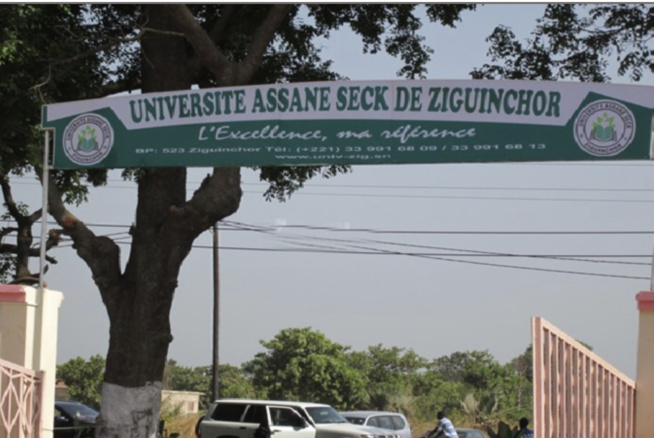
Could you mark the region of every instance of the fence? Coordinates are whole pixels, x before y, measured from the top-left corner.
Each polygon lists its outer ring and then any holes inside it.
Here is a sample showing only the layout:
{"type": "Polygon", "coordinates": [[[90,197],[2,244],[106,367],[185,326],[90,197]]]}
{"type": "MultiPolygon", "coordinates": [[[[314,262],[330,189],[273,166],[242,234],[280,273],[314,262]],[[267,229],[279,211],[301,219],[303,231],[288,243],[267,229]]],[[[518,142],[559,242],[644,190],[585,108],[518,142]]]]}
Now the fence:
{"type": "Polygon", "coordinates": [[[534,386],[534,435],[539,438],[635,438],[635,382],[624,375],[601,358],[548,322],[538,317],[532,319],[534,386]]]}
{"type": "Polygon", "coordinates": [[[37,372],[0,359],[0,437],[7,438],[39,438],[41,434],[40,422],[41,406],[42,372],[37,372]]]}

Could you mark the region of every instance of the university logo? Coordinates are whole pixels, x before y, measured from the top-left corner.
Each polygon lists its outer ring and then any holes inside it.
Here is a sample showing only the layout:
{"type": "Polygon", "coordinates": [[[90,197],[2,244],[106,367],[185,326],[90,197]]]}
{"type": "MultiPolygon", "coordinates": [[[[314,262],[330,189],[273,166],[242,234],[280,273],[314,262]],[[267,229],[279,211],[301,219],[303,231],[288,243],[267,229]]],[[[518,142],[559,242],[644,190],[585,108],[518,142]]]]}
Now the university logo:
{"type": "Polygon", "coordinates": [[[617,155],[628,147],[634,139],[636,125],[633,113],[625,106],[615,101],[607,100],[600,100],[589,104],[581,110],[574,123],[574,137],[578,145],[585,151],[594,156],[603,157],[608,157],[617,155]]]}
{"type": "Polygon", "coordinates": [[[112,127],[104,117],[94,114],[89,113],[77,117],[70,122],[64,131],[63,138],[63,144],[64,152],[69,159],[76,164],[86,166],[94,165],[102,161],[109,153],[113,145],[114,139],[114,135],[112,127]]]}

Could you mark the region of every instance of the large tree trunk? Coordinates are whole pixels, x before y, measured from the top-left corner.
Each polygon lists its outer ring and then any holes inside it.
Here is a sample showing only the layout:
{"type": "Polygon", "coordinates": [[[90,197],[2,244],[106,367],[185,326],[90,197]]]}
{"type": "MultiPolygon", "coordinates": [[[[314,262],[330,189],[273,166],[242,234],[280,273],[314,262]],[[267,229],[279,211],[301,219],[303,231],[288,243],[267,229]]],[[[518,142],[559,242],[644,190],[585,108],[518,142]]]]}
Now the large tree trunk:
{"type": "MultiPolygon", "coordinates": [[[[120,252],[118,245],[107,237],[97,236],[66,209],[54,180],[50,178],[49,208],[52,215],[72,239],[77,253],[89,266],[108,313],[110,324],[110,336],[99,421],[96,436],[100,438],[155,438],[161,401],[162,380],[169,346],[172,339],[169,317],[180,268],[197,237],[214,223],[238,211],[241,195],[239,168],[217,167],[204,180],[190,199],[186,200],[186,168],[141,169],[138,174],[138,199],[135,224],[131,227],[132,245],[125,271],[121,273],[120,252]]],[[[222,55],[185,5],[143,5],[142,72],[142,92],[170,91],[190,88],[193,76],[202,63],[211,71],[222,86],[248,82],[256,70],[277,28],[288,12],[290,5],[274,5],[257,32],[245,61],[236,65],[222,55]]]]}
{"type": "MultiPolygon", "coordinates": [[[[138,201],[135,224],[132,228],[132,244],[130,256],[123,275],[105,285],[102,278],[96,278],[110,319],[110,337],[105,378],[103,388],[99,437],[142,438],[156,436],[161,399],[162,380],[169,344],[172,340],[169,316],[181,264],[190,251],[193,241],[212,222],[236,211],[240,194],[238,181],[230,188],[237,196],[223,196],[216,192],[217,207],[213,219],[201,214],[181,214],[176,210],[186,208],[186,168],[144,169],[138,179],[138,201]]],[[[144,10],[144,25],[155,32],[147,32],[142,40],[143,93],[187,89],[191,86],[186,64],[188,46],[166,11],[159,6],[146,6],[144,10]]]]}
{"type": "MultiPolygon", "coordinates": [[[[194,236],[177,235],[171,224],[175,219],[171,214],[171,209],[184,204],[186,189],[186,170],[182,168],[145,170],[139,182],[136,222],[132,229],[132,247],[126,270],[119,283],[104,288],[100,285],[110,321],[110,338],[102,397],[100,437],[155,437],[161,401],[162,380],[169,344],[172,340],[169,316],[181,263],[190,250],[194,236]]],[[[174,29],[167,13],[156,6],[144,9],[144,24],[155,31],[146,33],[142,41],[143,92],[167,91],[190,88],[190,82],[184,73],[185,39],[171,33],[174,29]]]]}

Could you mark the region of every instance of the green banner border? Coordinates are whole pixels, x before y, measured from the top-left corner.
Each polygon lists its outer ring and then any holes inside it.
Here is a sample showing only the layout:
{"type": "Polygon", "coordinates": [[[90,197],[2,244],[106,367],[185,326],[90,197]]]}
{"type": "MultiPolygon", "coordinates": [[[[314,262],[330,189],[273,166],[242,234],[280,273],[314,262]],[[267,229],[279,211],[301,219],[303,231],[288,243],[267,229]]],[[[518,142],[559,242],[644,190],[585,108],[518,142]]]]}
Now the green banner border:
{"type": "Polygon", "coordinates": [[[231,89],[194,90],[127,96],[44,106],[42,126],[54,131],[54,167],[59,169],[149,167],[275,166],[436,163],[574,161],[651,159],[652,123],[654,112],[652,108],[615,96],[624,90],[626,97],[641,101],[643,93],[654,98],[654,88],[597,84],[550,83],[526,81],[374,81],[370,82],[337,82],[243,87],[231,89]],[[241,100],[231,99],[231,114],[207,115],[206,110],[219,111],[209,103],[227,91],[240,92],[241,100]],[[266,96],[281,97],[283,89],[286,96],[298,96],[295,107],[288,100],[284,109],[278,100],[274,109],[266,96]],[[274,111],[264,114],[258,113],[267,103],[274,111]],[[316,97],[315,89],[322,93],[321,99],[309,101],[307,96],[316,97]],[[504,99],[495,105],[491,99],[501,95],[504,99]],[[303,105],[311,107],[309,111],[299,112],[303,105]],[[572,85],[577,93],[566,93],[572,85]]]}

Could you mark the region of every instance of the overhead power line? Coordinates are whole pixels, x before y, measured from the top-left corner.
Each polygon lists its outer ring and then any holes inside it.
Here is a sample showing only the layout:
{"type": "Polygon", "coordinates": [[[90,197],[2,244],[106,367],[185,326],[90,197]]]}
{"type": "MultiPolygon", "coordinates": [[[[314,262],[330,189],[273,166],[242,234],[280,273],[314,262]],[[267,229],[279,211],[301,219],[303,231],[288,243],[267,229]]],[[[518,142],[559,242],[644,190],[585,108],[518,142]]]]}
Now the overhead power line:
{"type": "MultiPolygon", "coordinates": [[[[305,225],[275,225],[267,228],[273,231],[276,229],[302,229],[319,231],[342,232],[346,233],[351,232],[361,232],[379,234],[434,234],[457,235],[649,235],[654,234],[654,231],[554,231],[550,230],[546,231],[491,231],[473,230],[465,231],[443,230],[381,230],[365,228],[347,228],[329,227],[305,225]]],[[[255,230],[245,228],[242,231],[255,230]]],[[[229,225],[230,221],[225,223],[229,225]]]]}
{"type": "MultiPolygon", "coordinates": [[[[541,268],[520,266],[463,260],[459,260],[421,254],[416,254],[397,252],[374,252],[335,250],[328,251],[324,250],[296,249],[257,248],[235,247],[221,246],[221,250],[253,251],[260,252],[287,252],[310,253],[356,254],[359,255],[397,255],[421,257],[442,261],[473,264],[482,266],[497,267],[515,269],[567,274],[588,276],[640,280],[649,280],[649,277],[634,276],[614,274],[585,272],[581,271],[541,268]]],[[[207,245],[194,245],[193,248],[197,248],[212,249],[212,247],[207,245]]],[[[129,242],[117,242],[120,244],[126,244],[129,242]]]]}
{"type": "MultiPolygon", "coordinates": [[[[325,184],[309,182],[303,188],[341,188],[374,189],[409,190],[465,190],[488,191],[561,191],[566,192],[570,191],[587,192],[654,192],[654,189],[642,188],[621,188],[611,187],[607,188],[591,187],[522,187],[500,186],[493,187],[485,186],[454,186],[432,185],[392,185],[388,184],[384,185],[374,184],[345,184],[335,183],[325,184]]],[[[109,179],[108,183],[130,184],[125,186],[107,185],[98,187],[102,188],[137,189],[136,184],[123,180],[109,179]]],[[[12,184],[41,186],[39,181],[25,180],[12,180],[12,184]]],[[[243,186],[267,187],[270,184],[259,182],[242,182],[243,186]]],[[[188,185],[200,185],[201,181],[188,181],[188,185]]],[[[87,188],[94,188],[94,187],[87,183],[87,188]]]]}
{"type": "MultiPolygon", "coordinates": [[[[337,247],[328,247],[315,245],[309,248],[305,243],[303,248],[285,248],[230,246],[223,245],[219,248],[227,250],[293,253],[347,254],[354,255],[392,255],[425,256],[452,257],[465,258],[469,257],[512,258],[531,258],[596,263],[615,264],[641,266],[650,266],[650,263],[631,262],[610,260],[589,260],[593,258],[602,259],[645,258],[652,259],[652,254],[552,254],[502,253],[484,252],[472,253],[450,252],[401,252],[397,251],[385,253],[375,249],[362,249],[358,250],[348,249],[341,249],[337,247]]],[[[125,233],[115,233],[114,242],[124,244],[130,244],[131,236],[125,233]]],[[[68,248],[72,246],[72,241],[65,238],[63,243],[52,249],[68,248]]],[[[213,247],[197,244],[191,247],[198,249],[210,249],[213,247]]],[[[451,249],[451,251],[467,251],[462,249],[451,249]]]]}
{"type": "MultiPolygon", "coordinates": [[[[513,201],[538,201],[561,202],[595,202],[618,203],[654,203],[654,200],[639,200],[617,199],[598,199],[576,198],[538,198],[516,197],[484,196],[458,196],[436,195],[420,195],[400,194],[396,195],[390,194],[372,194],[358,193],[354,194],[344,193],[319,193],[302,191],[298,191],[292,196],[323,196],[346,197],[377,198],[421,199],[442,199],[465,200],[490,200],[513,201]]],[[[254,192],[244,191],[244,193],[258,193],[254,192]]]]}
{"type": "MultiPolygon", "coordinates": [[[[405,256],[459,263],[465,263],[485,266],[590,276],[645,280],[650,278],[637,276],[534,267],[520,266],[505,264],[482,262],[460,259],[472,257],[493,257],[545,259],[554,261],[603,263],[650,266],[650,263],[639,263],[599,260],[587,260],[591,258],[652,258],[651,254],[644,255],[626,254],[581,255],[561,254],[532,254],[497,252],[463,249],[365,239],[340,239],[301,235],[292,235],[276,232],[280,228],[298,228],[313,231],[347,231],[341,228],[321,227],[306,225],[280,226],[260,226],[231,221],[224,221],[225,230],[248,231],[264,234],[301,247],[287,248],[237,247],[223,246],[220,249],[229,250],[267,252],[340,254],[405,256]],[[406,248],[418,248],[431,251],[437,250],[441,252],[411,251],[401,251],[375,247],[374,245],[396,246],[406,248]]],[[[654,231],[487,231],[439,231],[381,230],[363,228],[346,230],[371,233],[405,234],[409,233],[434,234],[540,234],[546,235],[561,234],[599,235],[604,234],[653,234],[654,231]]],[[[112,236],[117,244],[127,245],[132,237],[126,232],[107,233],[106,236],[112,236]]],[[[108,224],[94,224],[86,223],[90,227],[130,228],[128,225],[108,224]]],[[[213,249],[209,246],[195,245],[192,247],[213,249]]],[[[60,247],[68,247],[73,242],[60,245],[60,247]]]]}
{"type": "MultiPolygon", "coordinates": [[[[427,194],[406,194],[370,193],[312,192],[311,188],[319,187],[324,188],[349,188],[405,190],[464,190],[487,191],[552,191],[575,192],[624,192],[643,193],[654,192],[654,189],[631,188],[594,188],[548,187],[544,188],[534,187],[529,188],[523,187],[474,187],[452,186],[397,186],[387,185],[383,186],[335,184],[331,185],[323,184],[311,184],[293,194],[295,196],[347,197],[374,198],[427,199],[474,200],[505,201],[550,202],[591,202],[653,204],[654,200],[644,199],[606,199],[549,197],[545,198],[537,197],[484,196],[443,195],[427,194]]],[[[99,188],[106,189],[123,189],[136,190],[135,184],[127,186],[105,186],[99,188]]],[[[261,191],[244,190],[243,193],[262,195],[261,191]]],[[[243,185],[267,186],[263,183],[244,183],[243,185]]],[[[29,184],[38,185],[38,182],[11,182],[19,184],[29,184]]],[[[195,188],[187,188],[189,192],[195,188]]],[[[200,184],[194,182],[188,184],[200,184]]]]}
{"type": "MultiPolygon", "coordinates": [[[[351,240],[327,238],[300,235],[294,236],[283,235],[278,239],[289,241],[293,244],[304,246],[306,248],[269,248],[221,247],[226,250],[244,250],[248,251],[297,253],[303,252],[331,254],[368,255],[398,255],[433,258],[445,261],[455,261],[462,262],[461,258],[478,257],[529,258],[545,260],[610,264],[617,265],[650,266],[650,263],[631,262],[612,260],[596,260],[600,258],[652,258],[651,254],[591,254],[522,254],[461,249],[366,239],[357,241],[351,240]],[[437,253],[397,251],[391,251],[361,246],[359,242],[414,248],[419,248],[427,250],[451,251],[437,253]],[[327,242],[333,242],[346,245],[349,249],[312,243],[316,241],[327,242]],[[447,259],[443,257],[456,257],[457,260],[447,259]]],[[[233,230],[250,231],[272,235],[276,235],[276,229],[230,221],[225,221],[225,225],[231,226],[233,230]]],[[[635,234],[652,234],[652,232],[631,232],[627,231],[613,232],[561,232],[565,234],[573,233],[588,234],[635,234]]],[[[485,264],[489,266],[504,267],[512,267],[518,269],[528,269],[519,266],[477,262],[470,262],[474,264],[485,264]]],[[[337,228],[301,226],[311,230],[318,228],[322,231],[343,231],[337,228]]],[[[550,234],[559,232],[532,232],[527,233],[550,234]]],[[[368,232],[379,232],[379,230],[361,229],[368,232]]],[[[617,276],[616,278],[637,278],[630,276],[617,276]]],[[[616,276],[612,274],[597,274],[601,276],[616,276]]],[[[507,232],[511,234],[519,234],[522,232],[507,232]]],[[[204,248],[200,244],[193,248],[204,248]]],[[[537,270],[544,270],[547,268],[533,268],[537,270]]],[[[568,271],[552,270],[554,272],[560,271],[564,273],[568,271]]],[[[589,275],[593,273],[584,273],[580,275],[589,275]]]]}
{"type": "MultiPolygon", "coordinates": [[[[318,226],[304,224],[286,225],[260,225],[246,224],[241,222],[225,220],[220,222],[221,226],[221,231],[260,231],[275,232],[280,229],[302,229],[320,231],[326,231],[343,233],[360,232],[378,234],[416,234],[471,235],[654,235],[654,230],[595,230],[591,231],[579,230],[526,230],[522,231],[488,230],[401,230],[365,228],[349,228],[318,226]]],[[[91,228],[124,228],[129,229],[132,225],[122,224],[100,223],[93,223],[85,222],[85,225],[91,228]]],[[[48,221],[48,225],[59,225],[53,221],[48,221]]]]}

